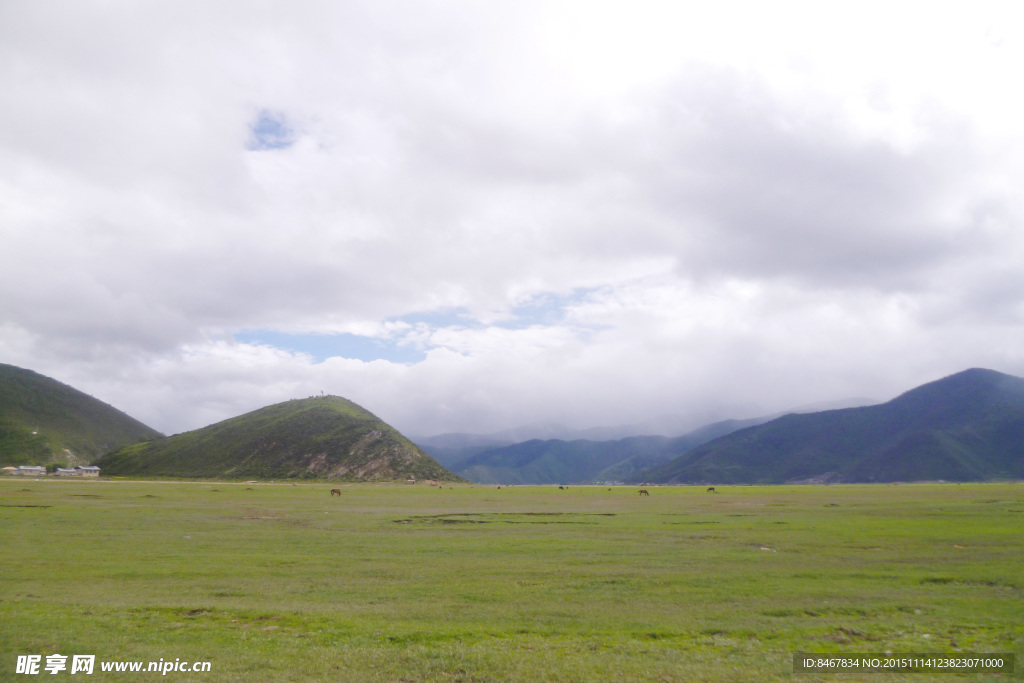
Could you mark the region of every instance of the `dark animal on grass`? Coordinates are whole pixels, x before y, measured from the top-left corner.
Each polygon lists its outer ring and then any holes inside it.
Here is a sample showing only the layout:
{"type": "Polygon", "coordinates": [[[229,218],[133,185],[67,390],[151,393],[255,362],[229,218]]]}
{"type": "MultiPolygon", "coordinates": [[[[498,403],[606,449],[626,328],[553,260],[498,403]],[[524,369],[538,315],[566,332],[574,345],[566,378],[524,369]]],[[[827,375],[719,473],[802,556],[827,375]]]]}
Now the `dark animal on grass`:
{"type": "Polygon", "coordinates": [[[639,490],[639,495],[644,495],[649,496],[649,492],[647,490],[643,489],[639,490]]]}
{"type": "Polygon", "coordinates": [[[335,495],[341,496],[341,491],[338,489],[331,489],[330,495],[333,497],[335,495]]]}
{"type": "Polygon", "coordinates": [[[559,486],[559,490],[564,490],[565,487],[561,486],[559,486]]]}
{"type": "Polygon", "coordinates": [[[715,492],[715,488],[713,487],[708,487],[707,492],[715,492]]]}

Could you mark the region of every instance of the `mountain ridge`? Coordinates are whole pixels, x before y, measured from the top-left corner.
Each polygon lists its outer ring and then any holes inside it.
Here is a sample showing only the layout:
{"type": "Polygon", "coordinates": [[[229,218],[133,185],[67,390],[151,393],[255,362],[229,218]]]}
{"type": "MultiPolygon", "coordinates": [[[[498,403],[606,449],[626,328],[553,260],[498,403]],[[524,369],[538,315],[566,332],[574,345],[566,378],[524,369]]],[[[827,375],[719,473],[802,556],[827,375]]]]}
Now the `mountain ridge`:
{"type": "Polygon", "coordinates": [[[981,368],[972,368],[911,389],[883,404],[808,414],[791,414],[728,434],[697,447],[664,464],[637,473],[630,481],[657,483],[744,483],[773,484],[805,481],[842,482],[881,482],[934,480],[967,481],[1024,478],[1024,379],[981,368]]]}
{"type": "Polygon", "coordinates": [[[637,471],[662,463],[702,443],[744,427],[771,419],[765,417],[745,420],[724,420],[709,424],[677,437],[642,435],[613,440],[597,441],[585,440],[536,439],[490,448],[469,448],[473,454],[449,466],[458,474],[476,483],[499,484],[573,484],[622,481],[637,471]]]}

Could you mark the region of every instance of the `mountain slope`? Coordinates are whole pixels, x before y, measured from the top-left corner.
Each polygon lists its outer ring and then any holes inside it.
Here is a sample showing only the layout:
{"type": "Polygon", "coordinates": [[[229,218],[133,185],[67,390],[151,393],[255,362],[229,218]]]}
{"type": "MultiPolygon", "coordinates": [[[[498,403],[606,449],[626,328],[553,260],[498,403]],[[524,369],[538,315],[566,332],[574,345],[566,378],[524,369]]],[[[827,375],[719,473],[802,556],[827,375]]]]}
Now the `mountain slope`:
{"type": "Polygon", "coordinates": [[[786,415],[768,423],[735,432],[698,447],[668,463],[639,473],[633,480],[663,483],[778,483],[793,481],[875,482],[933,480],[968,481],[1024,477],[1024,379],[984,369],[971,369],[914,389],[886,403],[872,406],[798,415],[786,415]]]}
{"type": "Polygon", "coordinates": [[[668,439],[663,443],[649,450],[642,450],[637,454],[593,475],[591,481],[630,481],[640,472],[660,465],[704,443],[746,427],[764,423],[771,418],[764,417],[741,420],[725,420],[706,425],[679,437],[668,439]]]}
{"type": "Polygon", "coordinates": [[[459,479],[392,428],[358,405],[340,397],[328,396],[289,401],[270,406],[200,429],[152,442],[132,445],[104,457],[96,463],[109,475],[163,476],[206,478],[305,478],[362,481],[395,480],[413,476],[418,479],[455,480],[459,479]]]}
{"type": "Polygon", "coordinates": [[[0,363],[0,465],[63,463],[70,465],[87,464],[110,450],[143,440],[161,438],[161,434],[113,407],[67,385],[32,371],[0,363]]]}
{"type": "Polygon", "coordinates": [[[513,445],[514,441],[504,440],[488,435],[481,435],[462,433],[451,433],[427,437],[413,438],[414,443],[447,468],[457,472],[462,462],[482,452],[506,446],[513,445]]]}

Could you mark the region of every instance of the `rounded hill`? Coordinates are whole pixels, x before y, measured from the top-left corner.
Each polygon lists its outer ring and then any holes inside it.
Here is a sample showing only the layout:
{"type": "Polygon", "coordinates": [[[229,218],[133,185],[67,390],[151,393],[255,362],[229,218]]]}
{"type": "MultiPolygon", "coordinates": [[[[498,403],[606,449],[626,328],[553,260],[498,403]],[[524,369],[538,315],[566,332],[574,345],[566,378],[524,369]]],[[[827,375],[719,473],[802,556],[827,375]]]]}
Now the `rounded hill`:
{"type": "Polygon", "coordinates": [[[199,429],[147,443],[135,444],[106,455],[97,462],[105,475],[162,476],[197,478],[299,478],[347,481],[388,481],[408,478],[450,481],[459,479],[394,429],[355,403],[335,395],[289,400],[199,429]]]}

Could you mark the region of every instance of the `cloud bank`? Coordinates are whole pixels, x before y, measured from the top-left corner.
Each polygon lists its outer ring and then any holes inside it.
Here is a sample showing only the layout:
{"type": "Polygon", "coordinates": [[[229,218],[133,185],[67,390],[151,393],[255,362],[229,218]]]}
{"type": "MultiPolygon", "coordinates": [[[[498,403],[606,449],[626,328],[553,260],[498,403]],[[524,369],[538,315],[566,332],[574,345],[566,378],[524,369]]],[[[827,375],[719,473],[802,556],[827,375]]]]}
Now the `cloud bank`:
{"type": "Polygon", "coordinates": [[[180,432],[282,400],[325,392],[349,397],[408,433],[487,432],[536,422],[581,427],[632,423],[666,413],[701,420],[754,415],[849,395],[885,399],[922,382],[977,365],[1024,376],[1024,207],[1021,202],[1024,101],[1014,84],[1024,56],[1024,20],[1013,2],[944,9],[929,5],[762,3],[441,2],[177,3],[14,2],[0,6],[0,359],[39,371],[87,391],[164,432],[180,432]]]}

